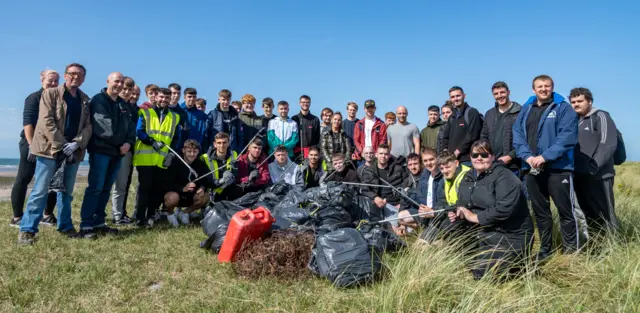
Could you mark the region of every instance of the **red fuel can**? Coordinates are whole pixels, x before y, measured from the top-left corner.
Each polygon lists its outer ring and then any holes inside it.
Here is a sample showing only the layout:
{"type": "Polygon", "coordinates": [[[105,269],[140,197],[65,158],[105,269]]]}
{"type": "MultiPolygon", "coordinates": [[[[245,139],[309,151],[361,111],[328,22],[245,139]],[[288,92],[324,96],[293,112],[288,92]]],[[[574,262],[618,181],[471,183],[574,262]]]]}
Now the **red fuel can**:
{"type": "Polygon", "coordinates": [[[245,209],[234,214],[230,222],[225,239],[221,247],[218,257],[219,262],[233,262],[234,257],[238,253],[242,246],[246,241],[255,240],[263,236],[268,231],[275,220],[267,209],[263,207],[259,207],[254,210],[245,209]]]}

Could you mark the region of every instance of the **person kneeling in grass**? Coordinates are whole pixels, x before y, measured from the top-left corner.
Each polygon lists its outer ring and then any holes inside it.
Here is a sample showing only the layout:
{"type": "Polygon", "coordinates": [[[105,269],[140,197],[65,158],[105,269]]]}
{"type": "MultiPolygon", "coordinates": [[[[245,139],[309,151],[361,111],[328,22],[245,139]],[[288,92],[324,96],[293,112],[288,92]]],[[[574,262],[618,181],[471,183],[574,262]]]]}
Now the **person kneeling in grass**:
{"type": "Polygon", "coordinates": [[[516,272],[525,259],[531,252],[534,230],[526,199],[523,194],[520,179],[508,168],[503,163],[495,162],[495,156],[488,140],[479,140],[472,145],[470,155],[472,162],[473,170],[467,172],[459,186],[457,208],[456,212],[448,212],[450,222],[460,221],[468,225],[469,229],[474,231],[469,234],[469,243],[474,249],[473,258],[471,268],[474,278],[479,279],[488,274],[494,274],[501,278],[507,278],[507,275],[516,272]]]}
{"type": "Polygon", "coordinates": [[[192,139],[188,139],[184,144],[182,151],[184,161],[189,164],[189,169],[184,163],[177,159],[174,159],[167,172],[166,181],[166,192],[164,196],[164,207],[168,213],[167,219],[171,225],[175,227],[179,226],[178,217],[183,224],[189,224],[189,213],[204,207],[209,201],[209,192],[214,186],[210,175],[198,181],[193,181],[197,178],[210,172],[205,162],[198,158],[200,151],[200,146],[198,142],[192,139]],[[175,210],[176,207],[184,207],[184,211],[175,210]]]}

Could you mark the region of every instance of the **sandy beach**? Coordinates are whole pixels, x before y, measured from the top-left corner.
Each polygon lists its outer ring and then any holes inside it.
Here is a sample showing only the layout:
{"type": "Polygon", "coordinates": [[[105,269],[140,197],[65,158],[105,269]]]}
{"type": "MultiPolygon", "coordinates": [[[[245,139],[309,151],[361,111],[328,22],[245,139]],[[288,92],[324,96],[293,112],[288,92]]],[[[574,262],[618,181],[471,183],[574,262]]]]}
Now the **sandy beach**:
{"type": "MultiPolygon", "coordinates": [[[[17,173],[17,169],[15,170],[10,170],[0,171],[0,201],[9,201],[13,184],[15,180],[17,173]]],[[[77,177],[79,178],[81,177],[85,178],[87,177],[89,168],[85,166],[81,166],[78,170],[77,177]]],[[[32,191],[29,187],[28,192],[32,191]]],[[[33,183],[33,179],[31,183],[33,183]]]]}

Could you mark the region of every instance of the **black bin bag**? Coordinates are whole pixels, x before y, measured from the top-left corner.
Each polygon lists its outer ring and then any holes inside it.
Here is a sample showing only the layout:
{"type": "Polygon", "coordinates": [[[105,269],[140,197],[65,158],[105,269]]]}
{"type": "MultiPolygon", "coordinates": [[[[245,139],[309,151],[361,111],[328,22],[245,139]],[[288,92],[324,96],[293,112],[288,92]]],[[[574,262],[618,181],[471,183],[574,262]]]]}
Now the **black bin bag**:
{"type": "Polygon", "coordinates": [[[360,232],[371,247],[378,251],[385,253],[393,253],[399,251],[407,246],[405,241],[399,237],[391,230],[386,228],[379,224],[364,224],[359,229],[360,232]]]}
{"type": "Polygon", "coordinates": [[[315,246],[312,253],[312,257],[308,268],[317,275],[325,277],[332,282],[334,286],[344,288],[357,286],[374,282],[379,277],[382,266],[380,258],[380,253],[374,253],[360,232],[352,228],[346,228],[333,231],[317,237],[315,246]]]}

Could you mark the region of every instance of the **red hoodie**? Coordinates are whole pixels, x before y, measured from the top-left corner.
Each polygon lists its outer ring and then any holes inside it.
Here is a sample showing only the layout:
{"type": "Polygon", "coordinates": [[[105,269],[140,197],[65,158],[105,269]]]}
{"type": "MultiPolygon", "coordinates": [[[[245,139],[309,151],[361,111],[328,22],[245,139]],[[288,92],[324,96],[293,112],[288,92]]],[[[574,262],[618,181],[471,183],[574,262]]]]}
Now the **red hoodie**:
{"type": "MultiPolygon", "coordinates": [[[[356,122],[354,130],[354,142],[356,149],[355,154],[358,159],[362,159],[362,152],[365,146],[366,135],[365,132],[365,123],[366,117],[356,122]]],[[[386,143],[387,139],[386,131],[387,129],[386,125],[383,121],[376,117],[373,126],[371,136],[371,141],[374,152],[378,147],[381,143],[382,144],[386,143]]]]}
{"type": "MultiPolygon", "coordinates": [[[[249,171],[249,165],[248,154],[246,153],[240,156],[239,155],[236,165],[238,170],[238,174],[236,180],[237,183],[243,183],[248,181],[249,171]]],[[[270,175],[268,169],[268,165],[266,161],[259,168],[259,176],[253,181],[256,186],[268,185],[270,179],[270,175]]],[[[262,163],[265,159],[265,157],[261,155],[257,161],[258,164],[262,163]]]]}

